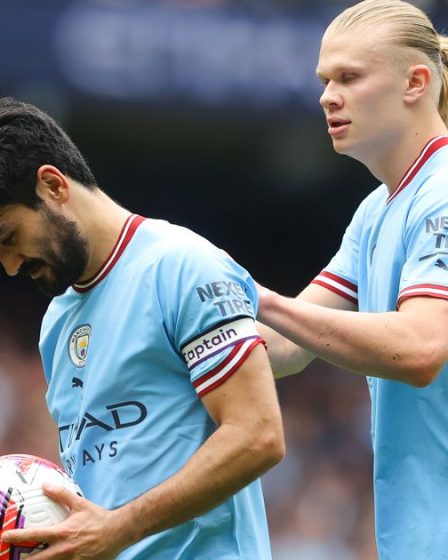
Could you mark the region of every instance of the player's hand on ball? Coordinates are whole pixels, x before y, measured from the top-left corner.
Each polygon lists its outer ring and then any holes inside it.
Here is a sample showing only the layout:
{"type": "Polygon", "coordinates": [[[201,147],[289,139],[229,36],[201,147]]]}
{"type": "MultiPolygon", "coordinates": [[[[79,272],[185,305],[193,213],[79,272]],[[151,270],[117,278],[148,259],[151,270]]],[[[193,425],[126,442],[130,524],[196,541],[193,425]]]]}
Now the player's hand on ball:
{"type": "Polygon", "coordinates": [[[47,543],[49,547],[40,552],[33,554],[33,560],[99,560],[113,560],[126,546],[119,540],[122,536],[117,512],[104,509],[62,487],[45,484],[44,491],[47,496],[70,509],[70,515],[65,521],[48,528],[20,529],[3,532],[3,541],[13,544],[22,543],[26,541],[47,543]]]}

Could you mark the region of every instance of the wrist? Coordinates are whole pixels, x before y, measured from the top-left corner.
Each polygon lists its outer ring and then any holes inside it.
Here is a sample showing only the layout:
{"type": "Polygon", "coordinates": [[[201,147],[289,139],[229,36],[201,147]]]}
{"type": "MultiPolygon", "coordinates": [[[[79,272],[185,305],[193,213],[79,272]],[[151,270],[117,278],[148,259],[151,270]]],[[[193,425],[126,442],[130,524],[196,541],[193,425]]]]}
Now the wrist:
{"type": "Polygon", "coordinates": [[[257,316],[257,319],[263,323],[269,325],[269,319],[271,314],[275,308],[275,302],[279,295],[275,292],[267,288],[263,288],[259,289],[259,304],[257,316]]]}
{"type": "Polygon", "coordinates": [[[283,313],[283,303],[286,299],[285,297],[272,290],[265,289],[265,290],[260,301],[260,306],[257,318],[259,320],[263,323],[275,329],[277,324],[278,316],[283,313]]]}
{"type": "Polygon", "coordinates": [[[138,524],[129,517],[129,509],[126,505],[119,508],[109,511],[109,524],[110,534],[115,546],[117,554],[132,545],[138,542],[142,537],[138,532],[138,524]]]}

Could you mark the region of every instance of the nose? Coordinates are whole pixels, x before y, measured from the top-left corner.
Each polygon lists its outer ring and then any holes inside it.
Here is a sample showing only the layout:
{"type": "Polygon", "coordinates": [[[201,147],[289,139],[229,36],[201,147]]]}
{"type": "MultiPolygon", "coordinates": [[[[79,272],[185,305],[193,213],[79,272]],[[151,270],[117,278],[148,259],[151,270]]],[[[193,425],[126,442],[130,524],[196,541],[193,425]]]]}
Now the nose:
{"type": "Polygon", "coordinates": [[[343,107],[343,100],[341,94],[337,90],[337,88],[334,83],[330,81],[325,87],[324,91],[321,96],[319,102],[323,109],[338,108],[343,107]]]}
{"type": "Polygon", "coordinates": [[[13,253],[9,251],[0,251],[0,261],[6,272],[8,276],[13,276],[17,275],[25,259],[23,255],[17,253],[13,253]]]}

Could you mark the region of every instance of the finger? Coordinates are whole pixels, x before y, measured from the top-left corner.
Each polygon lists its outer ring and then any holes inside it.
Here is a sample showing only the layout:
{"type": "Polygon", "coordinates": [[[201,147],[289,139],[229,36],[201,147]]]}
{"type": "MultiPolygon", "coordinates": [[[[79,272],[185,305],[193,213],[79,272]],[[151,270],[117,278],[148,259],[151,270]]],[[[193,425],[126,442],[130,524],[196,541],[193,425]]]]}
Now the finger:
{"type": "Polygon", "coordinates": [[[59,503],[67,506],[71,510],[75,510],[80,509],[84,500],[79,496],[70,490],[67,489],[62,486],[44,483],[42,487],[45,495],[50,498],[59,503]]]}
{"type": "Polygon", "coordinates": [[[52,535],[49,529],[17,529],[3,532],[1,536],[1,540],[8,543],[13,544],[20,544],[24,546],[29,543],[31,547],[31,545],[36,545],[36,543],[49,542],[51,539],[52,535]]]}

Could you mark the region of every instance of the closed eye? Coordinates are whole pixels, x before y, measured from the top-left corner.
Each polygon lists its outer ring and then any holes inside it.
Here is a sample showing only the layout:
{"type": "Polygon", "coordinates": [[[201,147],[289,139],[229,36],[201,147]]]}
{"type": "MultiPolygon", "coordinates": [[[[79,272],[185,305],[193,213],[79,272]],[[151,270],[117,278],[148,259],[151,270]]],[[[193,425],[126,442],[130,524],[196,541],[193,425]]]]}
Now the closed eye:
{"type": "MultiPolygon", "coordinates": [[[[344,84],[344,83],[348,83],[354,80],[358,77],[358,75],[354,73],[343,73],[338,77],[333,79],[336,83],[337,82],[344,84]]],[[[330,80],[326,78],[324,78],[318,75],[318,78],[323,88],[327,87],[328,83],[329,85],[330,80]]]]}
{"type": "Polygon", "coordinates": [[[344,73],[341,77],[341,81],[342,83],[346,83],[352,81],[357,78],[357,75],[352,73],[344,73]]]}
{"type": "Polygon", "coordinates": [[[3,235],[1,239],[0,238],[0,243],[5,246],[8,246],[13,244],[14,240],[14,233],[10,233],[3,235]]]}

